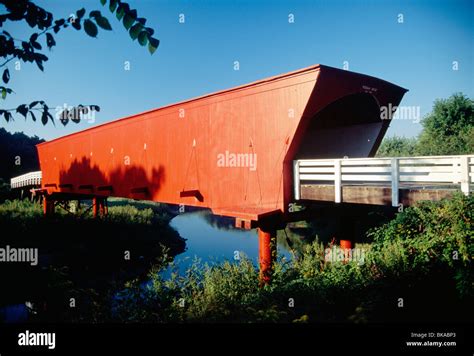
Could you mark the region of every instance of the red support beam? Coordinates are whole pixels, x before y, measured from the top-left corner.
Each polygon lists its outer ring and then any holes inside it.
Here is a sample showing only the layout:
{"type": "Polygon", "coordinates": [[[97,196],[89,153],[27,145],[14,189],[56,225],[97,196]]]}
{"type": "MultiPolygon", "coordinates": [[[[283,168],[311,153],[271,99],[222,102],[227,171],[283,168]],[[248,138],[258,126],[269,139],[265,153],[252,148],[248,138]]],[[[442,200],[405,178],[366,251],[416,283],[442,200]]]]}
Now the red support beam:
{"type": "Polygon", "coordinates": [[[93,197],[92,202],[92,208],[93,218],[97,218],[98,214],[98,199],[97,197],[93,197]]]}
{"type": "Polygon", "coordinates": [[[275,242],[276,236],[276,230],[265,231],[258,227],[259,249],[260,283],[261,285],[265,285],[270,283],[273,266],[275,252],[276,246],[275,242]]]}
{"type": "Polygon", "coordinates": [[[105,216],[105,208],[104,199],[99,199],[99,212],[101,217],[105,216]]]}
{"type": "Polygon", "coordinates": [[[352,241],[350,240],[340,240],[340,246],[344,254],[344,262],[348,262],[350,259],[350,252],[353,246],[352,241]]]}
{"type": "Polygon", "coordinates": [[[94,218],[107,216],[108,212],[108,208],[106,205],[106,198],[97,197],[93,197],[92,202],[92,208],[93,216],[94,218]]]}
{"type": "Polygon", "coordinates": [[[55,205],[54,200],[50,199],[45,196],[43,198],[43,214],[46,216],[54,214],[55,209],[55,205]]]}

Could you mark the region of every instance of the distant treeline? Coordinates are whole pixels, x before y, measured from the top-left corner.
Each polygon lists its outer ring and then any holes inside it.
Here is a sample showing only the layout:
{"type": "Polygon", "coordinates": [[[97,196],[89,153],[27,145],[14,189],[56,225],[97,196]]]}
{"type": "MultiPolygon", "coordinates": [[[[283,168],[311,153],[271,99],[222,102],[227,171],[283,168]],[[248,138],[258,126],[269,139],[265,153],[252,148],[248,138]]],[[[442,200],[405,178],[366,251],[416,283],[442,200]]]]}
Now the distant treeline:
{"type": "Polygon", "coordinates": [[[427,115],[421,122],[423,128],[418,137],[408,137],[398,136],[386,137],[379,148],[376,156],[381,157],[424,156],[443,155],[451,155],[474,154],[474,101],[461,93],[455,93],[447,99],[439,99],[434,102],[432,112],[427,115]]]}
{"type": "Polygon", "coordinates": [[[35,145],[45,141],[36,136],[31,137],[26,135],[23,133],[9,133],[4,128],[0,128],[0,156],[2,159],[2,163],[0,166],[0,179],[8,183],[11,178],[26,173],[39,170],[39,164],[37,152],[35,145]]]}

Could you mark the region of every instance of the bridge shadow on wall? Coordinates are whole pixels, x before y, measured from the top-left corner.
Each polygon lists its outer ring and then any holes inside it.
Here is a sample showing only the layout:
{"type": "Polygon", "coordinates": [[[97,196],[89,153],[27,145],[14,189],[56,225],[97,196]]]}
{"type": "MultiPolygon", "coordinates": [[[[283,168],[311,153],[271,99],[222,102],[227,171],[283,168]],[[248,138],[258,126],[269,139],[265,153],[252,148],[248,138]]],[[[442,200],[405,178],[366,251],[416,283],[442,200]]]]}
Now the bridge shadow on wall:
{"type": "Polygon", "coordinates": [[[153,168],[147,172],[144,167],[130,164],[131,165],[123,164],[119,167],[116,166],[112,169],[107,168],[113,163],[107,163],[101,166],[92,163],[90,159],[83,156],[81,160],[74,160],[70,165],[67,170],[61,170],[58,185],[62,193],[66,193],[82,195],[99,195],[120,197],[136,199],[151,200],[156,196],[160,189],[165,178],[164,169],[161,165],[157,168],[153,168]]]}

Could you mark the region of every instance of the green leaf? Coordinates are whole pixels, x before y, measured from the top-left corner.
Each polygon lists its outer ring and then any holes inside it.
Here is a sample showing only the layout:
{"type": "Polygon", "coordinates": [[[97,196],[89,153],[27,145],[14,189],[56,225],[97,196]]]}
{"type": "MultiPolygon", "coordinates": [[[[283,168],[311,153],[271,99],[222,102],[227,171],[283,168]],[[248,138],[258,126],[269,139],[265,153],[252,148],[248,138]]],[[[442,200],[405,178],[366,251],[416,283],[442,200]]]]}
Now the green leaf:
{"type": "Polygon", "coordinates": [[[139,34],[143,28],[143,26],[139,23],[138,23],[131,27],[129,34],[130,32],[130,37],[134,40],[136,40],[139,34]]]}
{"type": "Polygon", "coordinates": [[[48,48],[51,49],[54,45],[55,47],[56,43],[52,34],[48,33],[46,33],[46,39],[48,48]]]}
{"type": "Polygon", "coordinates": [[[35,33],[31,35],[29,41],[32,47],[36,49],[40,50],[42,49],[41,45],[37,42],[38,34],[39,33],[35,33]]]}
{"type": "Polygon", "coordinates": [[[102,16],[100,12],[101,11],[95,10],[93,11],[91,11],[89,15],[89,17],[100,17],[102,16]]]}
{"type": "Polygon", "coordinates": [[[112,30],[112,28],[107,18],[100,16],[101,17],[96,17],[95,20],[98,26],[105,30],[112,30]]]}
{"type": "Polygon", "coordinates": [[[107,0],[100,0],[101,4],[104,6],[107,2],[107,0]]]}
{"type": "Polygon", "coordinates": [[[97,36],[98,32],[97,26],[89,19],[88,19],[84,21],[84,29],[86,33],[90,36],[94,38],[97,36]]]}
{"type": "Polygon", "coordinates": [[[148,40],[148,33],[147,31],[143,31],[139,33],[138,38],[138,42],[139,42],[141,46],[145,46],[147,44],[148,40]]]}
{"type": "Polygon", "coordinates": [[[8,68],[4,70],[2,77],[2,79],[4,83],[8,83],[10,79],[10,74],[8,68]]]}
{"type": "Polygon", "coordinates": [[[118,2],[117,0],[110,0],[109,6],[109,10],[113,13],[116,9],[118,2]]]}
{"type": "Polygon", "coordinates": [[[16,109],[16,112],[19,113],[26,118],[28,111],[29,111],[26,104],[21,104],[23,105],[19,105],[16,109]]]}
{"type": "Polygon", "coordinates": [[[156,50],[158,47],[160,42],[159,40],[152,37],[149,37],[148,49],[151,55],[152,54],[156,51],[156,50]]]}
{"type": "Polygon", "coordinates": [[[42,114],[41,121],[43,125],[46,125],[48,121],[48,111],[46,110],[44,110],[42,114]]]}
{"type": "Polygon", "coordinates": [[[123,23],[125,28],[128,30],[129,30],[131,26],[132,26],[135,21],[135,20],[131,15],[127,14],[126,14],[123,19],[123,23]]]}
{"type": "Polygon", "coordinates": [[[6,88],[2,88],[2,92],[1,96],[2,94],[2,99],[5,99],[7,94],[6,88]]]}
{"type": "Polygon", "coordinates": [[[44,67],[42,61],[37,59],[35,61],[38,67],[41,71],[44,71],[44,67]]]}
{"type": "Polygon", "coordinates": [[[76,13],[78,19],[81,19],[84,15],[86,10],[83,8],[79,10],[76,13]]]}
{"type": "Polygon", "coordinates": [[[117,10],[116,15],[116,17],[119,21],[122,20],[122,19],[125,14],[125,9],[122,7],[121,7],[117,10]]]}
{"type": "Polygon", "coordinates": [[[29,109],[33,108],[35,106],[39,103],[41,102],[39,101],[34,101],[29,104],[29,109]]]}
{"type": "Polygon", "coordinates": [[[55,23],[55,25],[59,27],[64,25],[66,21],[65,19],[59,19],[61,20],[56,20],[55,23]]]}
{"type": "Polygon", "coordinates": [[[72,27],[77,30],[80,30],[81,29],[81,25],[80,20],[77,19],[71,23],[72,27]]]}
{"type": "Polygon", "coordinates": [[[146,30],[151,37],[154,33],[154,30],[152,28],[148,27],[147,26],[146,30]]]}
{"type": "Polygon", "coordinates": [[[38,50],[41,50],[42,48],[41,44],[37,42],[30,42],[32,46],[33,47],[38,50]]]}
{"type": "Polygon", "coordinates": [[[4,117],[7,122],[9,122],[10,119],[12,119],[12,116],[10,112],[6,111],[4,113],[4,117]]]}

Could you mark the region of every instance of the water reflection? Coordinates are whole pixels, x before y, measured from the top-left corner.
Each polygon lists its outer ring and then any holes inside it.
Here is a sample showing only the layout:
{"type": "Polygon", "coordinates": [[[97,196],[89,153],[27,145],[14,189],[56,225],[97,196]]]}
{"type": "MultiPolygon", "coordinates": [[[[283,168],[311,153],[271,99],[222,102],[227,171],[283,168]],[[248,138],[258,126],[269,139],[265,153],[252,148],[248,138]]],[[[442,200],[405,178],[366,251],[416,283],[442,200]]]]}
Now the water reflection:
{"type": "Polygon", "coordinates": [[[16,323],[25,322],[28,320],[29,314],[28,309],[24,303],[22,304],[18,304],[6,306],[0,308],[0,321],[7,323],[16,323]]]}
{"type": "MultiPolygon", "coordinates": [[[[237,251],[240,255],[244,254],[256,264],[258,263],[258,239],[256,230],[246,230],[238,229],[233,226],[233,219],[212,215],[209,211],[203,210],[180,214],[171,220],[171,226],[176,229],[181,236],[186,239],[186,251],[176,256],[174,260],[179,272],[184,272],[196,257],[203,262],[221,262],[226,260],[233,261],[237,251]]],[[[287,244],[286,246],[278,243],[278,254],[290,258],[290,252],[287,244]]]]}

